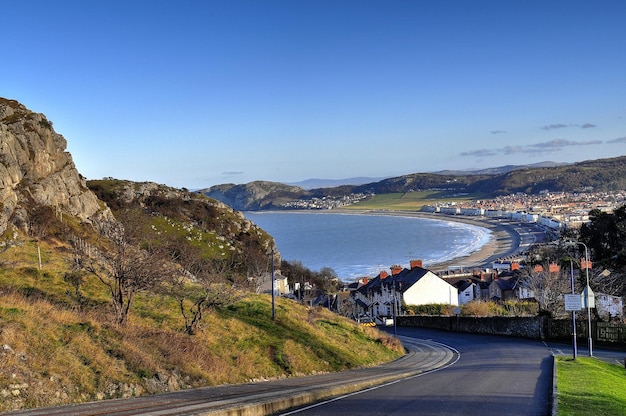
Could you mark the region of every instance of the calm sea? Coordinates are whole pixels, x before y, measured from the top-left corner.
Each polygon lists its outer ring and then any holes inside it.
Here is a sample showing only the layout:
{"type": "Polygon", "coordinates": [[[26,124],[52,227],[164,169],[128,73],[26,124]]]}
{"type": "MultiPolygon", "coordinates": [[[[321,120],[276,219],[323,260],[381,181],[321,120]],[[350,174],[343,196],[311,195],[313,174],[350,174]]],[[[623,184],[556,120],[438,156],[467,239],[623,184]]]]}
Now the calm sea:
{"type": "Polygon", "coordinates": [[[372,215],[301,211],[289,212],[244,212],[245,216],[273,236],[283,259],[290,261],[298,261],[311,270],[318,271],[324,267],[331,267],[343,281],[347,281],[364,276],[374,276],[383,270],[389,271],[390,265],[399,264],[407,268],[411,259],[423,259],[424,266],[464,256],[477,250],[490,240],[491,233],[488,229],[462,223],[403,216],[372,215]]]}

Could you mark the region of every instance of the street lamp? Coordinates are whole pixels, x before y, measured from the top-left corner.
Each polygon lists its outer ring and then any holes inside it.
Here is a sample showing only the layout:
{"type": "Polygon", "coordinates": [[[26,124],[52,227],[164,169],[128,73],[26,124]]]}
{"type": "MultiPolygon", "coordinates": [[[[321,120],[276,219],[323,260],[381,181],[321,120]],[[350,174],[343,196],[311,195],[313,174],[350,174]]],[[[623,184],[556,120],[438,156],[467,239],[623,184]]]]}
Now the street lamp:
{"type": "Polygon", "coordinates": [[[591,289],[589,285],[589,262],[588,249],[586,244],[582,242],[576,241],[570,241],[569,244],[579,244],[583,246],[585,250],[585,260],[586,282],[586,287],[584,291],[585,297],[585,306],[587,307],[588,329],[588,336],[589,356],[593,356],[592,337],[592,332],[591,315],[590,308],[591,310],[590,299],[591,289]]]}
{"type": "MultiPolygon", "coordinates": [[[[576,322],[576,311],[572,309],[572,321],[573,343],[573,359],[576,360],[577,356],[577,345],[576,322]]],[[[573,266],[573,260],[570,255],[570,265],[571,295],[575,295],[574,281],[573,266]]]]}
{"type": "Polygon", "coordinates": [[[397,323],[396,325],[397,317],[397,301],[396,292],[396,282],[392,281],[393,287],[392,285],[393,293],[393,315],[394,333],[394,337],[398,338],[397,337],[397,323]]]}
{"type": "Polygon", "coordinates": [[[271,253],[271,288],[272,310],[272,320],[275,320],[275,289],[274,262],[274,249],[272,246],[271,253]]]}

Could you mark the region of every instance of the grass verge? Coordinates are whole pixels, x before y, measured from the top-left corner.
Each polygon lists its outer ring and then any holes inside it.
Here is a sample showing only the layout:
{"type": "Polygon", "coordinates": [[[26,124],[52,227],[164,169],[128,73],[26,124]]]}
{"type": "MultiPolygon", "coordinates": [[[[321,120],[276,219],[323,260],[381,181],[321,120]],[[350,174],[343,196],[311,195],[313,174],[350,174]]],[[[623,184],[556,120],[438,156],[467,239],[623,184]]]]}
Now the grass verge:
{"type": "Polygon", "coordinates": [[[583,358],[579,357],[575,360],[564,357],[557,357],[557,380],[558,416],[626,415],[626,369],[621,366],[611,364],[592,358],[583,358]]]}

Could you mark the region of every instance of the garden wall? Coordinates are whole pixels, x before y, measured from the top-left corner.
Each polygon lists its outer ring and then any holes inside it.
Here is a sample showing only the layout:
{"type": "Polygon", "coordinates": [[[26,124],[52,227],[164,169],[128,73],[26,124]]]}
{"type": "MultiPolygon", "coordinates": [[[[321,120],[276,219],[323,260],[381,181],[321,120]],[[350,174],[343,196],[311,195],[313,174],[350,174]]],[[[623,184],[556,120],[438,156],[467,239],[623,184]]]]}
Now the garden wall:
{"type": "MultiPolygon", "coordinates": [[[[566,342],[572,342],[572,327],[571,320],[561,319],[552,319],[546,316],[532,317],[474,317],[452,316],[397,316],[397,326],[430,328],[456,332],[462,332],[523,337],[525,338],[566,342]]],[[[616,323],[594,322],[592,324],[592,339],[600,345],[609,346],[626,349],[626,325],[616,323]]],[[[588,335],[588,323],[577,319],[577,338],[586,342],[588,335]]]]}

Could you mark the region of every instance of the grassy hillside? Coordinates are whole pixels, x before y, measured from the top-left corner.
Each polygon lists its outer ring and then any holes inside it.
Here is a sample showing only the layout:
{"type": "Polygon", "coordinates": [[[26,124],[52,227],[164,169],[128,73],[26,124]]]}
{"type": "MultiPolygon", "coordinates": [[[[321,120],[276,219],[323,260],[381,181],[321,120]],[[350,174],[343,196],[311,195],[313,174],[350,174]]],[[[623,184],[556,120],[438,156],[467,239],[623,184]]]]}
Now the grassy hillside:
{"type": "Polygon", "coordinates": [[[66,245],[54,239],[23,240],[19,244],[2,248],[0,255],[0,411],[147,394],[186,388],[340,370],[390,361],[403,353],[398,342],[371,328],[358,326],[323,309],[305,307],[289,300],[276,299],[276,320],[271,320],[271,299],[266,295],[245,294],[231,306],[210,310],[195,335],[186,335],[181,314],[175,299],[165,293],[143,292],[137,296],[127,325],[116,325],[110,322],[110,300],[107,291],[97,279],[87,276],[80,288],[81,303],[71,282],[65,279],[71,254],[66,245]]]}
{"type": "Polygon", "coordinates": [[[444,200],[448,202],[462,202],[472,200],[471,196],[464,196],[462,197],[438,191],[416,191],[418,192],[395,193],[375,195],[368,199],[346,207],[343,209],[354,210],[395,210],[400,211],[404,210],[413,211],[418,211],[425,205],[433,204],[444,200]]]}

